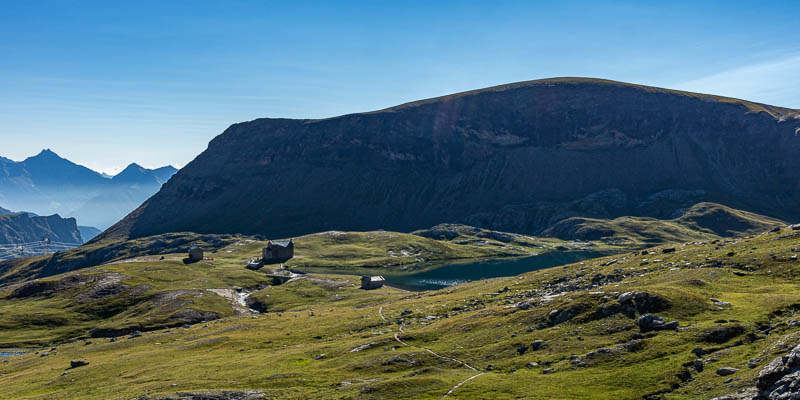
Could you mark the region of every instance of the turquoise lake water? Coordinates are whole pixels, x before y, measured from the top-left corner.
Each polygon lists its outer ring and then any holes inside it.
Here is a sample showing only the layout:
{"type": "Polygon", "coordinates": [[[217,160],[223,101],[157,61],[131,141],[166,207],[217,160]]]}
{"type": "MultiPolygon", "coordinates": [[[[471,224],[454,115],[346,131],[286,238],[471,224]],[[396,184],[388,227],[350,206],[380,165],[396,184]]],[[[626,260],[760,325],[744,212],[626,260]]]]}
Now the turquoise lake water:
{"type": "Polygon", "coordinates": [[[417,273],[402,275],[385,275],[387,285],[413,291],[432,290],[476,280],[498,277],[519,275],[526,272],[559,266],[605,255],[604,253],[585,251],[556,252],[555,251],[535,256],[518,258],[449,263],[417,273]]]}

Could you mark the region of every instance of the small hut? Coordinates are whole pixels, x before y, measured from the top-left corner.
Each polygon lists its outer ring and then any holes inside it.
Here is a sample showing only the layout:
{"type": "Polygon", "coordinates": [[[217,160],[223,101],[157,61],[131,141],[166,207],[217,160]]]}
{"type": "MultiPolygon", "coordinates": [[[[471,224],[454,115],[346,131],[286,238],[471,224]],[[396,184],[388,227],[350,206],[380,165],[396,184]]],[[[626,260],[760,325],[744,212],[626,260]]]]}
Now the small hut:
{"type": "Polygon", "coordinates": [[[195,262],[200,261],[204,259],[204,255],[203,250],[201,247],[195,246],[191,246],[188,253],[188,258],[190,262],[195,262]]]}
{"type": "Polygon", "coordinates": [[[361,289],[368,290],[377,289],[382,287],[385,281],[384,277],[380,276],[362,276],[361,281],[361,289]]]}
{"type": "Polygon", "coordinates": [[[262,249],[262,263],[267,264],[282,263],[292,258],[294,253],[294,243],[292,239],[287,240],[275,241],[269,241],[267,246],[262,249]]]}

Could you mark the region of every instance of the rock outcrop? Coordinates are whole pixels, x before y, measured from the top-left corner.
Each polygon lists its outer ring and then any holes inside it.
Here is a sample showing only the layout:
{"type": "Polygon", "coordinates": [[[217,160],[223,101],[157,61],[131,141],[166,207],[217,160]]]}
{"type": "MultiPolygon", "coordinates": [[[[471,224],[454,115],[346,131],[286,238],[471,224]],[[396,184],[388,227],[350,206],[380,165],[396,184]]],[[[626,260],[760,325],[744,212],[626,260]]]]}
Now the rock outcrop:
{"type": "Polygon", "coordinates": [[[83,241],[75,219],[73,218],[63,218],[58,215],[44,216],[38,216],[25,212],[16,213],[0,215],[0,244],[12,245],[23,243],[39,242],[46,238],[51,241],[69,244],[80,245],[83,241]]]}

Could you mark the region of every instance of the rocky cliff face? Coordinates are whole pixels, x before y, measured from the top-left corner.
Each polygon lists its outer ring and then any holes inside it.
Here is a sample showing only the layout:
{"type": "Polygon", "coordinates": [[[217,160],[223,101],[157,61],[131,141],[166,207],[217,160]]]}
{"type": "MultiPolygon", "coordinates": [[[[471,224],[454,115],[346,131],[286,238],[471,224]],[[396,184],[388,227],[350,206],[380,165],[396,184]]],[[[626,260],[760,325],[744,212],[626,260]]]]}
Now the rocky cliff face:
{"type": "Polygon", "coordinates": [[[562,219],[574,216],[610,218],[627,214],[668,218],[680,209],[702,201],[712,201],[793,221],[800,202],[800,115],[798,111],[725,98],[599,80],[570,78],[525,82],[415,102],[380,111],[319,120],[260,119],[231,126],[149,200],[107,233],[138,236],[174,231],[259,233],[278,238],[332,229],[355,230],[383,229],[409,231],[445,222],[460,223],[505,231],[535,234],[562,219]]]}
{"type": "Polygon", "coordinates": [[[75,218],[63,218],[57,215],[47,216],[36,216],[29,213],[13,213],[15,214],[0,215],[0,245],[16,244],[38,242],[46,238],[54,242],[69,244],[79,245],[83,243],[75,218]]]}

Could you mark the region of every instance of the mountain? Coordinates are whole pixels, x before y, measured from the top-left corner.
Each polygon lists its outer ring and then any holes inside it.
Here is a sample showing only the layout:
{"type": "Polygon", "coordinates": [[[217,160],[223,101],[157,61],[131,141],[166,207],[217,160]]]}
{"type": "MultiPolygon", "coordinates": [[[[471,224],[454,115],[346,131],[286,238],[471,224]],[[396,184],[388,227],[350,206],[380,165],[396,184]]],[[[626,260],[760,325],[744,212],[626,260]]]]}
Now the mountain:
{"type": "Polygon", "coordinates": [[[84,243],[89,241],[101,233],[99,229],[89,226],[83,226],[79,225],[78,228],[81,237],[84,243]]]}
{"type": "Polygon", "coordinates": [[[159,192],[105,234],[136,237],[174,231],[261,234],[277,238],[335,229],[354,230],[386,229],[405,232],[447,222],[534,235],[569,217],[604,218],[631,216],[670,218],[678,211],[705,200],[788,220],[794,219],[800,206],[800,111],[722,97],[587,78],[560,78],[516,83],[409,103],[379,111],[315,120],[261,119],[235,124],[211,141],[207,149],[166,183],[159,192]]]}
{"type": "Polygon", "coordinates": [[[39,242],[46,238],[53,242],[57,242],[65,244],[69,244],[77,246],[83,243],[75,218],[62,218],[58,215],[44,216],[34,216],[28,213],[14,213],[10,214],[0,215],[0,244],[15,244],[39,242]]]}
{"type": "Polygon", "coordinates": [[[11,214],[12,214],[12,212],[8,210],[1,207],[0,208],[0,215],[11,214]]]}
{"type": "Polygon", "coordinates": [[[178,172],[178,170],[171,166],[166,166],[150,170],[149,170],[151,174],[157,178],[161,184],[166,183],[174,174],[178,172]]]}
{"type": "Polygon", "coordinates": [[[129,184],[149,186],[159,186],[166,182],[173,175],[178,171],[175,168],[170,166],[163,167],[156,169],[147,169],[135,163],[132,163],[118,174],[112,177],[112,182],[120,184],[129,184]]]}
{"type": "Polygon", "coordinates": [[[176,171],[173,167],[164,167],[156,169],[146,169],[134,163],[112,178],[58,156],[55,152],[45,149],[37,155],[18,162],[0,157],[0,200],[4,205],[17,209],[25,209],[41,214],[57,213],[75,217],[83,224],[107,227],[120,219],[158,190],[176,171]]]}

